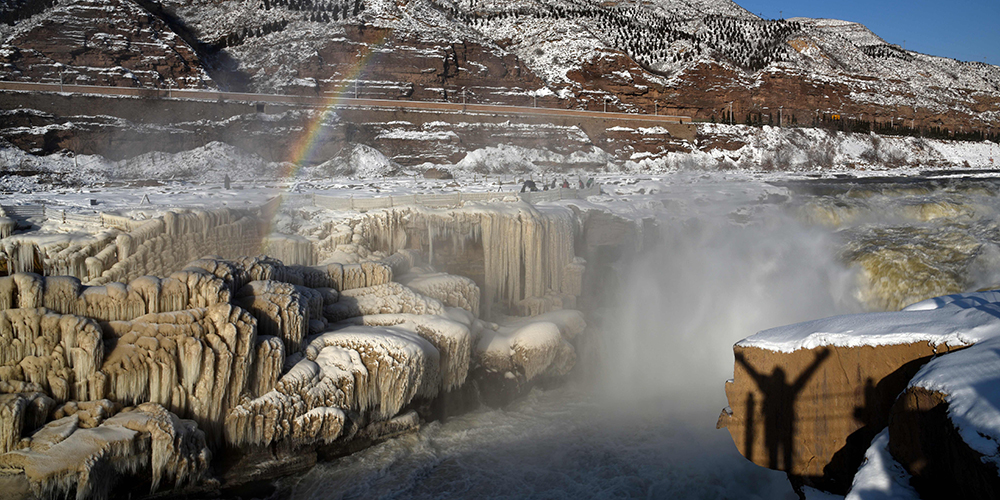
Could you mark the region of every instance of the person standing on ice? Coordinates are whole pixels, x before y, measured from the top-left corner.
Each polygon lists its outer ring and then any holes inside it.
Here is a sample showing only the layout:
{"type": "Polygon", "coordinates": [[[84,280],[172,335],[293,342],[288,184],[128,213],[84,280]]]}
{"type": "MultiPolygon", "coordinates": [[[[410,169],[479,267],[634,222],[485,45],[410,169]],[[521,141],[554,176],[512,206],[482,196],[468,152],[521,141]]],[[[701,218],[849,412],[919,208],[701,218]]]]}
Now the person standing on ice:
{"type": "Polygon", "coordinates": [[[521,192],[522,193],[529,191],[533,192],[538,191],[537,187],[534,181],[529,179],[524,182],[522,187],[521,192]]]}

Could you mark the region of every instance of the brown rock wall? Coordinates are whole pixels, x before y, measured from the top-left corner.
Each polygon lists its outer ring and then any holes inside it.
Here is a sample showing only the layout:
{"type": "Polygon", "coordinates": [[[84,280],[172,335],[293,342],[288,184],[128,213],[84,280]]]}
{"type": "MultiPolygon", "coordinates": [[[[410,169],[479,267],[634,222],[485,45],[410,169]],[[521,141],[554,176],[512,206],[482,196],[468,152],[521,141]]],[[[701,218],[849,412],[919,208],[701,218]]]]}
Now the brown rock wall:
{"type": "Polygon", "coordinates": [[[719,427],[727,427],[740,453],[758,465],[784,471],[806,484],[842,494],[846,493],[872,439],[887,423],[893,402],[919,368],[937,353],[947,350],[947,346],[934,347],[925,342],[874,347],[824,347],[784,353],[752,347],[735,346],[736,363],[733,380],[725,384],[729,407],[720,417],[719,427]]]}

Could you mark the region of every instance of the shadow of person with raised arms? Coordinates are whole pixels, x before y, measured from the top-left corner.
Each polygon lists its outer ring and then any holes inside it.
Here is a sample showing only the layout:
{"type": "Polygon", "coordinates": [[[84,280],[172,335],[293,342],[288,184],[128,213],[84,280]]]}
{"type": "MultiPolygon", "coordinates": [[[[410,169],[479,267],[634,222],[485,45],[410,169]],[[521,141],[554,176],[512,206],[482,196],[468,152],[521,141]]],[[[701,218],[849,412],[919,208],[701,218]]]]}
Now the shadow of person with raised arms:
{"type": "MultiPolygon", "coordinates": [[[[816,353],[814,361],[798,375],[794,381],[787,382],[785,370],[780,366],[776,367],[770,375],[761,374],[749,364],[741,353],[736,354],[736,362],[742,365],[764,395],[761,406],[764,417],[765,432],[764,441],[769,455],[767,467],[778,470],[791,471],[792,465],[795,429],[794,405],[799,393],[830,353],[828,348],[816,353]],[[783,460],[779,467],[779,453],[783,460]]],[[[752,444],[748,443],[746,448],[752,451],[752,444]]]]}

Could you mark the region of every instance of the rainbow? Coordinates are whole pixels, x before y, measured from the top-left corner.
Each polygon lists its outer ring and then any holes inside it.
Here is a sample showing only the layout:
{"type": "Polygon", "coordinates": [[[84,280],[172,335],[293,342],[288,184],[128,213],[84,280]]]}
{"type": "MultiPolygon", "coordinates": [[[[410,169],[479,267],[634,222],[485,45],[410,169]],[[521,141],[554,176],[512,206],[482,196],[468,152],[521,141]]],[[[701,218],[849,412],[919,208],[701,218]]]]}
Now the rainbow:
{"type": "MultiPolygon", "coordinates": [[[[282,162],[278,174],[279,180],[289,180],[297,176],[304,166],[312,163],[316,153],[328,137],[327,129],[324,125],[343,105],[344,101],[353,95],[353,88],[374,61],[375,49],[383,45],[390,31],[386,30],[375,43],[369,44],[367,53],[359,59],[351,70],[342,78],[339,86],[333,91],[324,92],[325,98],[319,106],[320,110],[307,125],[303,132],[290,150],[288,161],[282,162]]],[[[267,236],[273,233],[274,217],[280,209],[280,203],[271,214],[262,214],[266,219],[263,234],[267,236]]]]}

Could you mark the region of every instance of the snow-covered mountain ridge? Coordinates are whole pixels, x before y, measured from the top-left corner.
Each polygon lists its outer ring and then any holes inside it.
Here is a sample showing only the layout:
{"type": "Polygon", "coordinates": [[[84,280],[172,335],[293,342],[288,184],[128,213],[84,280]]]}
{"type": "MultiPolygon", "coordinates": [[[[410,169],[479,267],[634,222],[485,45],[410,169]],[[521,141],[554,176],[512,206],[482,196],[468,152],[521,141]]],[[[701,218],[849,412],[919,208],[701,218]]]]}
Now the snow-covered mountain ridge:
{"type": "Polygon", "coordinates": [[[921,54],[890,45],[859,23],[822,19],[764,20],[728,0],[664,0],[653,2],[574,0],[459,1],[451,0],[163,0],[60,0],[52,5],[6,0],[0,6],[0,21],[14,24],[0,28],[0,79],[162,87],[212,86],[266,92],[310,94],[338,92],[378,98],[481,102],[604,110],[685,114],[700,120],[808,123],[822,117],[908,124],[915,128],[990,130],[1000,117],[1000,67],[921,54]]]}

